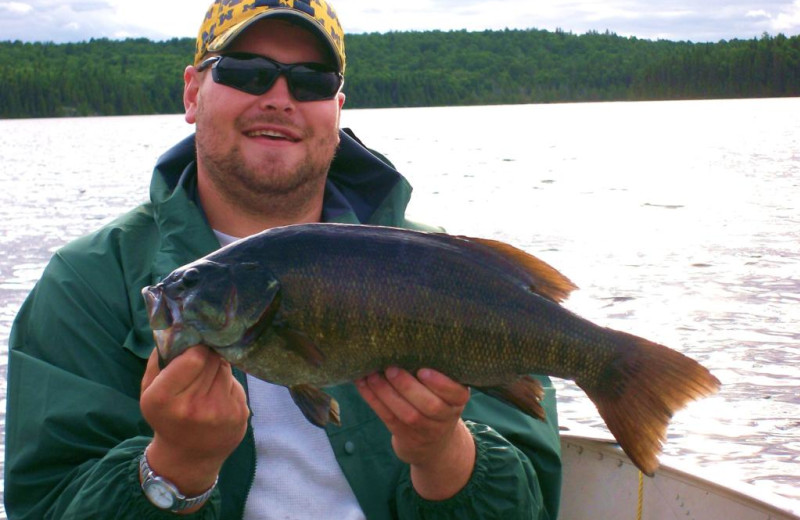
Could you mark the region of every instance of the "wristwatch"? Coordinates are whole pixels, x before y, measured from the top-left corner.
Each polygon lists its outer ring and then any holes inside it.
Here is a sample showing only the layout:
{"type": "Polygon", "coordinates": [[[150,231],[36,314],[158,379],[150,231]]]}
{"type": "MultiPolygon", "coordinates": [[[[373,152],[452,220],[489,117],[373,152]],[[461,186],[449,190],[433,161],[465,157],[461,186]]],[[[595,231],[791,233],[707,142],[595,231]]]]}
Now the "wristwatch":
{"type": "Polygon", "coordinates": [[[179,512],[196,506],[202,504],[208,500],[216,486],[218,481],[218,477],[210,488],[200,495],[193,497],[185,497],[173,483],[156,474],[150,467],[147,458],[147,447],[142,454],[139,461],[139,472],[142,490],[144,494],[153,505],[160,509],[175,512],[179,512]]]}

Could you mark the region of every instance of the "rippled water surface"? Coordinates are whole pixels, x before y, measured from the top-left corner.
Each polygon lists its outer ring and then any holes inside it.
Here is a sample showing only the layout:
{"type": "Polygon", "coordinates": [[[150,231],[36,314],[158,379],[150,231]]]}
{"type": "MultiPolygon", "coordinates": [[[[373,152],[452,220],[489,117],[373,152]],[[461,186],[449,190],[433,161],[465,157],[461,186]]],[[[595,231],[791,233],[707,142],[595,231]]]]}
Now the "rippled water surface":
{"type": "MultiPolygon", "coordinates": [[[[695,403],[674,417],[664,458],[693,464],[800,502],[800,194],[800,99],[772,100],[583,104],[344,111],[343,126],[351,126],[367,145],[385,153],[416,187],[410,213],[416,219],[445,226],[449,232],[496,238],[518,245],[552,263],[581,287],[565,305],[597,323],[648,337],[692,356],[710,368],[725,386],[717,396],[695,403]]],[[[6,350],[11,321],[51,254],[66,241],[86,233],[147,198],[150,173],[157,156],[192,130],[179,115],[142,117],[0,121],[0,245],[0,384],[5,396],[6,350]]],[[[591,427],[604,428],[601,420],[584,394],[569,382],[559,382],[561,417],[591,427]]]]}

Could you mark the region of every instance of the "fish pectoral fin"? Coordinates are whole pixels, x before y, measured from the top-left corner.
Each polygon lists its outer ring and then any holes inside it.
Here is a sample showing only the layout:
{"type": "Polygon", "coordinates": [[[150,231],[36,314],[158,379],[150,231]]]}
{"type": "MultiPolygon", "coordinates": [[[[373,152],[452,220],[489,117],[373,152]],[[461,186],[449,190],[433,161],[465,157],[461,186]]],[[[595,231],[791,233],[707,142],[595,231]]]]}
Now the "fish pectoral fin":
{"type": "Polygon", "coordinates": [[[311,385],[301,384],[289,388],[290,394],[295,403],[300,409],[305,417],[313,424],[319,427],[324,427],[329,421],[339,426],[341,426],[339,404],[335,399],[318,388],[311,385]]]}
{"type": "Polygon", "coordinates": [[[527,282],[531,291],[557,303],[564,301],[577,286],[570,280],[556,269],[542,260],[520,249],[500,241],[482,238],[459,236],[459,238],[487,247],[497,254],[518,266],[527,274],[527,282]]]}
{"type": "Polygon", "coordinates": [[[325,355],[319,347],[307,334],[295,330],[285,325],[279,324],[275,324],[273,328],[276,334],[284,340],[286,349],[296,354],[313,366],[318,367],[322,366],[325,359],[325,355]]]}
{"type": "Polygon", "coordinates": [[[539,420],[546,421],[546,414],[541,402],[544,396],[544,391],[540,382],[531,376],[526,375],[519,378],[511,383],[502,386],[490,387],[478,387],[479,390],[505,403],[515,407],[527,414],[539,420]]]}

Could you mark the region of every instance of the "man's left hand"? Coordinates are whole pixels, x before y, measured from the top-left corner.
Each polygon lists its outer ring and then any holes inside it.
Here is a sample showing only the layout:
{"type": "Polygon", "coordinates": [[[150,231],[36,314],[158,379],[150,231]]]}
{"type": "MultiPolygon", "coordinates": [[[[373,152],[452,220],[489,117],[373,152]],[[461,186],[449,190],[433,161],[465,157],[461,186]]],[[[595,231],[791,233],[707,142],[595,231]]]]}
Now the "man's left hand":
{"type": "Polygon", "coordinates": [[[470,397],[469,389],[438,372],[430,369],[422,369],[417,372],[417,377],[402,369],[390,367],[383,374],[375,373],[356,382],[360,394],[386,425],[392,435],[392,445],[398,457],[411,466],[411,476],[414,487],[421,496],[430,500],[441,500],[452,497],[467,483],[472,473],[475,460],[475,445],[471,434],[461,418],[461,414],[470,397]]]}

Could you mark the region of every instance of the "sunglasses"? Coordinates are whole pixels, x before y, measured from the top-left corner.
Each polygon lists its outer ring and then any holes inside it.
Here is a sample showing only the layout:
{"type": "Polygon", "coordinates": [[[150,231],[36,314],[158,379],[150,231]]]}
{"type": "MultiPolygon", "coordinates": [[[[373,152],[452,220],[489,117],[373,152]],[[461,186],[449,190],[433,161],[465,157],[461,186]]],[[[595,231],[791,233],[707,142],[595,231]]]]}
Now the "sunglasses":
{"type": "Polygon", "coordinates": [[[213,80],[217,83],[254,95],[261,95],[269,91],[282,73],[286,77],[290,93],[298,101],[316,101],[333,99],[340,92],[344,80],[343,75],[330,67],[319,63],[299,63],[287,65],[259,55],[244,53],[230,54],[210,57],[196,67],[199,72],[211,67],[213,80]]]}

